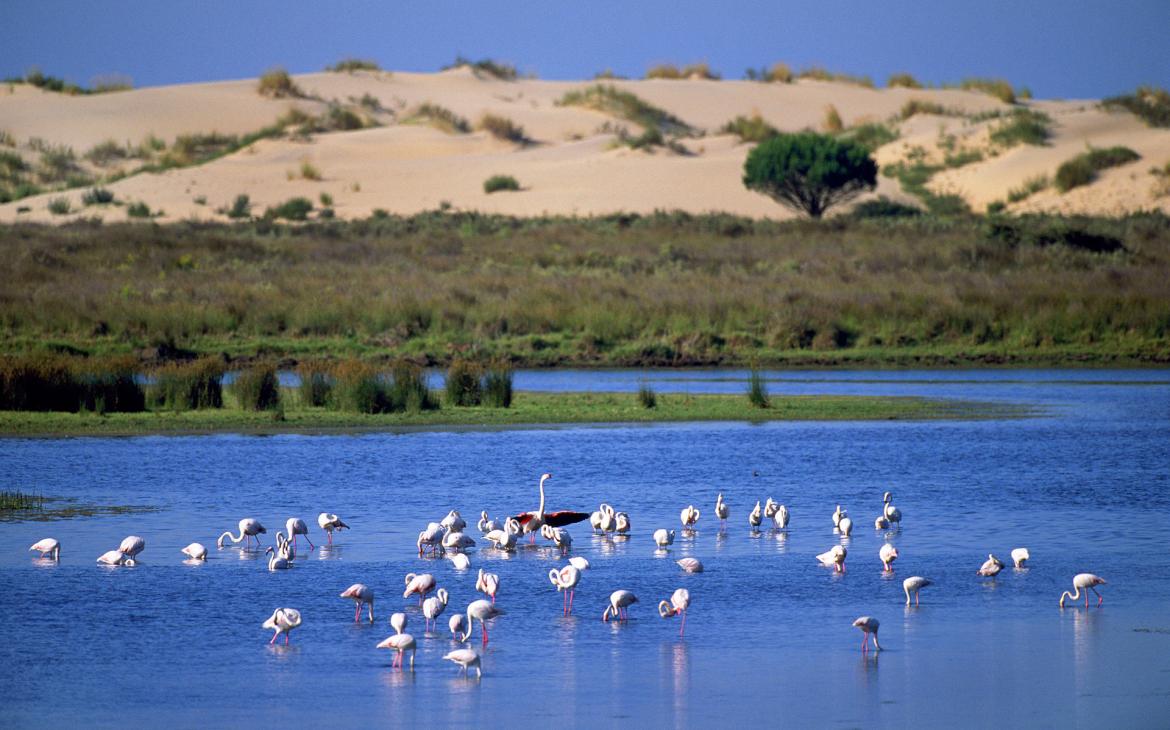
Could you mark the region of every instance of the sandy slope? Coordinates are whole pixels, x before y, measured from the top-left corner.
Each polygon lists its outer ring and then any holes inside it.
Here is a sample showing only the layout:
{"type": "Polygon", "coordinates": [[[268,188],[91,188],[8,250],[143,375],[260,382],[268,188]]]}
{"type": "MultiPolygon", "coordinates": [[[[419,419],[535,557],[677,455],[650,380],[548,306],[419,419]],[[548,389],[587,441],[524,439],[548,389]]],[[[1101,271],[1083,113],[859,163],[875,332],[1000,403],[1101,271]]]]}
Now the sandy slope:
{"type": "MultiPolygon", "coordinates": [[[[804,81],[788,85],[733,81],[613,81],[707,133],[686,143],[690,156],[659,149],[652,153],[613,147],[614,136],[598,131],[605,122],[634,126],[598,112],[555,104],[566,91],[590,83],[480,78],[466,68],[435,74],[366,72],[309,74],[295,78],[302,89],[320,99],[350,104],[369,94],[387,111],[378,116],[386,127],[316,135],[309,141],[269,140],[207,164],[155,174],[137,174],[107,185],[120,201],[145,201],[166,219],[221,218],[215,209],[247,192],[259,209],[301,194],[317,201],[321,193],[331,194],[338,217],[362,217],[379,208],[404,214],[433,208],[445,201],[458,208],[526,215],[545,213],[574,214],[681,209],[696,212],[719,210],[754,216],[788,217],[790,213],[763,197],[745,190],[740,181],[743,160],[750,147],[716,130],[735,115],[758,113],[782,131],[819,126],[830,103],[848,124],[889,119],[911,98],[928,99],[969,114],[1007,108],[990,96],[954,90],[874,90],[845,84],[804,81]],[[424,101],[441,105],[474,122],[487,112],[507,117],[524,127],[537,144],[523,147],[501,142],[482,132],[453,136],[426,126],[399,123],[406,111],[424,101]],[[482,180],[498,172],[516,176],[524,188],[519,192],[485,195],[482,180]],[[322,172],[322,181],[302,180],[296,173],[305,160],[322,172]]],[[[268,125],[293,106],[315,114],[326,107],[321,100],[271,100],[256,93],[253,79],[146,89],[88,97],[69,97],[22,86],[0,87],[0,129],[9,132],[28,161],[37,159],[26,143],[32,136],[82,152],[105,140],[136,142],[151,134],[169,141],[181,134],[214,131],[240,135],[268,125]]],[[[1016,147],[964,167],[940,172],[929,184],[934,191],[961,193],[977,211],[1034,175],[1052,175],[1060,163],[1091,146],[1125,144],[1143,156],[1139,162],[1103,173],[1095,184],[1061,195],[1044,190],[1012,209],[1114,213],[1156,207],[1170,211],[1170,197],[1153,200],[1151,167],[1170,161],[1170,130],[1152,130],[1128,114],[1108,114],[1089,102],[1034,102],[1055,119],[1053,139],[1046,147],[1016,147]]],[[[952,134],[960,147],[989,150],[988,131],[994,121],[974,123],[959,117],[920,115],[900,123],[900,138],[877,152],[880,164],[895,162],[920,147],[930,156],[940,156],[939,139],[952,134]]],[[[118,220],[126,218],[124,207],[93,207],[65,217],[48,213],[47,201],[64,194],[81,210],[81,190],[35,196],[0,206],[0,220],[67,220],[80,214],[118,220]]],[[[878,193],[909,201],[894,180],[882,177],[878,193]]]]}

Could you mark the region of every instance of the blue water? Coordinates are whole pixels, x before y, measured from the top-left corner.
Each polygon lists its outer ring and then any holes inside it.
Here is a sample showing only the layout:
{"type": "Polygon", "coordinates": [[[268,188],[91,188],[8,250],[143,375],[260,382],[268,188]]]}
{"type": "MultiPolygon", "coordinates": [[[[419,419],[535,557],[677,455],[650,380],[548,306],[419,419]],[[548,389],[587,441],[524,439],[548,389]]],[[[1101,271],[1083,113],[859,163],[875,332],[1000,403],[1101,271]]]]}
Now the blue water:
{"type": "MultiPolygon", "coordinates": [[[[0,523],[0,692],[3,727],[321,723],[461,725],[535,722],[603,726],[631,720],[655,727],[757,722],[805,727],[1009,726],[1164,727],[1170,692],[1170,371],[1011,371],[771,373],[771,392],[901,394],[1020,403],[1038,408],[1039,417],[1005,421],[619,425],[391,434],[38,439],[0,441],[0,488],[21,488],[85,503],[152,505],[158,512],[55,521],[0,523]],[[573,526],[574,551],[593,562],[578,586],[574,617],[565,619],[546,572],[564,562],[544,543],[504,556],[479,543],[468,572],[414,554],[417,531],[455,506],[473,526],[481,508],[496,516],[537,507],[536,478],[550,470],[549,509],[593,510],[603,500],[630,514],[634,530],[629,540],[592,537],[587,524],[573,526]],[[268,573],[263,554],[213,546],[217,535],[247,515],[261,519],[273,534],[290,515],[305,518],[317,543],[316,513],[336,511],[352,526],[331,550],[301,551],[294,570],[268,573]],[[500,574],[503,616],[493,622],[481,680],[465,679],[442,655],[454,647],[445,619],[470,603],[478,567],[500,574]],[[405,572],[432,571],[452,596],[437,633],[424,637],[416,600],[401,599],[405,572]],[[389,634],[388,615],[405,607],[419,647],[414,672],[390,669],[391,655],[373,646],[389,634]],[[844,576],[821,568],[813,556],[840,542],[829,515],[839,502],[856,521],[844,576]],[[1082,570],[1105,576],[1103,607],[1057,608],[1059,595],[1082,570]],[[753,504],[770,496],[787,505],[793,516],[788,532],[750,534],[746,519],[753,504]],[[678,528],[678,511],[691,502],[704,511],[694,538],[679,536],[668,555],[656,552],[649,535],[656,527],[678,528]],[[262,623],[278,605],[299,608],[305,618],[288,647],[270,647],[262,623]],[[148,544],[135,568],[101,568],[93,560],[129,534],[142,535],[148,544]],[[352,624],[353,605],[336,595],[358,580],[377,590],[376,625],[352,624]],[[983,580],[974,574],[990,551],[1003,558],[1020,545],[1031,549],[1030,568],[983,580]],[[685,639],[653,609],[677,587],[689,588],[692,598],[685,639]],[[622,587],[640,596],[626,625],[600,622],[607,595],[622,587]],[[883,653],[864,657],[852,620],[863,613],[880,618],[883,653]],[[901,531],[881,534],[871,527],[887,488],[905,516],[901,531]],[[46,535],[64,543],[60,566],[37,561],[25,548],[46,535]],[[911,574],[932,578],[918,609],[906,609],[900,581],[911,574]],[[206,565],[185,565],[178,550],[195,539],[212,549],[206,565]],[[883,576],[876,552],[885,539],[899,547],[894,577],[883,576]],[[673,562],[686,554],[701,558],[707,572],[686,576],[673,562]],[[712,511],[720,490],[732,507],[724,532],[712,511]]],[[[518,389],[633,390],[645,379],[661,393],[742,392],[743,372],[555,371],[517,373],[518,389]]]]}

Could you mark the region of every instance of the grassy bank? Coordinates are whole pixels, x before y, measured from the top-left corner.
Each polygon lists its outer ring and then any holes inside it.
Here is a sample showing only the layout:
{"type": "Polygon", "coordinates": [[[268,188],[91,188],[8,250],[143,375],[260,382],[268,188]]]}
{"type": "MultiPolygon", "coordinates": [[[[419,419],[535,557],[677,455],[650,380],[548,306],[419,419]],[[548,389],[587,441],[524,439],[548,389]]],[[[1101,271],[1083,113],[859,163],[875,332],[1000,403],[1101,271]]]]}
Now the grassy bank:
{"type": "Polygon", "coordinates": [[[643,408],[637,394],[585,393],[517,393],[511,408],[469,407],[444,407],[438,410],[370,415],[301,406],[294,390],[286,389],[281,400],[288,404],[281,412],[244,411],[225,395],[225,408],[176,412],[164,410],[100,415],[81,413],[0,411],[0,436],[130,435],[231,432],[254,433],[385,430],[418,427],[469,426],[502,426],[577,423],[634,423],[702,421],[831,420],[919,420],[1017,417],[1026,414],[1019,409],[989,404],[896,397],[823,396],[771,396],[769,408],[752,408],[745,395],[688,395],[658,394],[655,408],[643,408]]]}
{"type": "Polygon", "coordinates": [[[234,358],[407,357],[426,364],[447,363],[456,355],[503,359],[520,366],[850,365],[933,366],[976,364],[1120,364],[1170,361],[1170,218],[1155,213],[1118,219],[933,217],[774,222],[719,215],[668,214],[526,219],[436,211],[407,218],[380,216],[361,221],[286,226],[260,221],[237,224],[13,226],[0,229],[0,350],[11,353],[46,348],[81,354],[130,354],[142,359],[223,352],[234,358]]]}

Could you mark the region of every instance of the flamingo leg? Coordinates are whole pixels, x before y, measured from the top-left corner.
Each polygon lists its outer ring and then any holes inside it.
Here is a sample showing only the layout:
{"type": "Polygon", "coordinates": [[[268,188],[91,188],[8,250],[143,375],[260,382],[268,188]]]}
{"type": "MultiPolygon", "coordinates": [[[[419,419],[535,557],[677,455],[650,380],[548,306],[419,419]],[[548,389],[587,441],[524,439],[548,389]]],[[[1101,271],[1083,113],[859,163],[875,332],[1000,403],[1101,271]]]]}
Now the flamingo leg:
{"type": "Polygon", "coordinates": [[[285,646],[289,645],[290,638],[290,634],[286,632],[285,637],[285,646]]]}
{"type": "Polygon", "coordinates": [[[486,623],[481,618],[481,625],[482,643],[485,647],[489,640],[489,636],[486,627],[486,623]]]}
{"type": "Polygon", "coordinates": [[[916,607],[920,605],[919,602],[919,594],[916,590],[915,595],[915,605],[916,607]]]}
{"type": "Polygon", "coordinates": [[[315,547],[311,541],[308,536],[308,534],[305,535],[306,540],[310,545],[310,547],[311,551],[316,549],[315,548],[315,547]]]}
{"type": "Polygon", "coordinates": [[[270,645],[274,643],[276,639],[279,634],[279,632],[275,633],[272,638],[271,638],[269,643],[270,645]]]}
{"type": "Polygon", "coordinates": [[[356,605],[355,612],[354,622],[358,622],[359,620],[361,607],[361,603],[359,601],[356,605]]]}
{"type": "Polygon", "coordinates": [[[575,596],[575,588],[570,592],[569,601],[569,615],[572,615],[572,610],[573,600],[575,596]]]}
{"type": "Polygon", "coordinates": [[[1093,588],[1093,592],[1098,596],[1098,607],[1100,607],[1103,602],[1103,596],[1093,588]]]}

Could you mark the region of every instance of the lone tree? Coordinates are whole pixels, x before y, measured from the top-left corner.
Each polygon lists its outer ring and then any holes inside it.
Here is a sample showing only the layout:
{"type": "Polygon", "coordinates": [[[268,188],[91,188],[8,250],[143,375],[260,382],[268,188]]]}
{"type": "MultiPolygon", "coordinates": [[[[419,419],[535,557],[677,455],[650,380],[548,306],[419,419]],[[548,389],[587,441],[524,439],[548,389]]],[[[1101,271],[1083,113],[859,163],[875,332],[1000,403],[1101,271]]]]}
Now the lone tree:
{"type": "Polygon", "coordinates": [[[849,200],[876,187],[877,166],[866,148],[853,142],[811,132],[783,134],[761,143],[749,154],[745,162],[743,182],[747,188],[767,195],[783,205],[818,219],[832,206],[849,200]]]}

